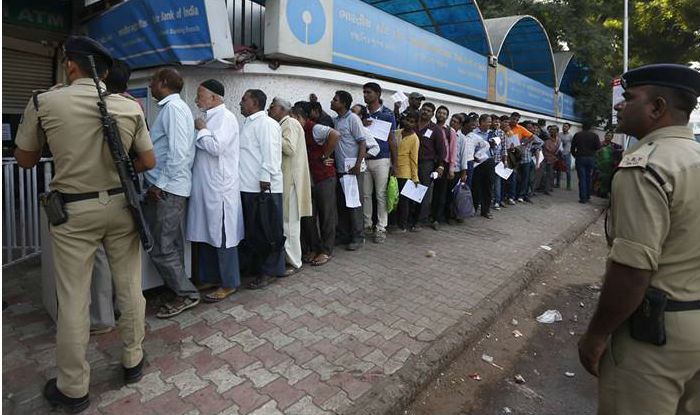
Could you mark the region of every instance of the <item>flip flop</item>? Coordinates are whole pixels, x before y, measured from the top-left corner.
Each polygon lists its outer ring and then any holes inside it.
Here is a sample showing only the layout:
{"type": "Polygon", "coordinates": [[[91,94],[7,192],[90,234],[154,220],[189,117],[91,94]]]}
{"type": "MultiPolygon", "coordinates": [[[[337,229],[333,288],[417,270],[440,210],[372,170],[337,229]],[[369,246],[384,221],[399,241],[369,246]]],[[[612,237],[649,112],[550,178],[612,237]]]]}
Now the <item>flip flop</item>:
{"type": "Polygon", "coordinates": [[[237,291],[236,288],[230,289],[224,288],[222,287],[204,296],[203,300],[208,303],[214,303],[219,302],[223,300],[237,291]]]}
{"type": "Polygon", "coordinates": [[[305,263],[312,263],[316,257],[317,255],[317,254],[313,252],[309,252],[311,253],[308,253],[302,257],[302,261],[305,263]]]}
{"type": "Polygon", "coordinates": [[[319,254],[311,263],[312,266],[321,266],[326,264],[332,257],[326,254],[319,254]]]}

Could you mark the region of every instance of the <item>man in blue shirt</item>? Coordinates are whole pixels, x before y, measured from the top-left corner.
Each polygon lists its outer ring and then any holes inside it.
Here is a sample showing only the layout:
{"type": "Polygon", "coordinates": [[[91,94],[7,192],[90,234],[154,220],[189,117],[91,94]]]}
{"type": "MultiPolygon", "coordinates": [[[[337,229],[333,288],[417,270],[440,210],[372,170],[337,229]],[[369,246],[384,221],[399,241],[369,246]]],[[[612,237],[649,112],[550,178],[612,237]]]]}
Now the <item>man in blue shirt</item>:
{"type": "Polygon", "coordinates": [[[394,132],[396,128],[396,124],[393,112],[381,103],[381,87],[376,83],[370,82],[363,85],[363,95],[369,114],[369,118],[386,122],[391,124],[390,131],[387,137],[375,137],[380,149],[377,155],[366,160],[367,171],[364,175],[362,202],[364,218],[364,227],[366,232],[371,233],[373,222],[373,209],[372,196],[376,191],[377,219],[376,229],[374,236],[374,243],[384,243],[386,238],[386,228],[388,221],[388,215],[386,205],[386,192],[389,175],[392,167],[396,165],[396,146],[394,132]]]}
{"type": "Polygon", "coordinates": [[[354,207],[348,207],[342,183],[342,176],[352,175],[356,177],[359,195],[362,195],[363,175],[366,168],[364,159],[366,155],[366,140],[363,129],[362,122],[359,117],[351,112],[352,96],[346,91],[338,90],[331,102],[331,110],[335,111],[338,115],[334,120],[335,129],[341,134],[335,152],[335,158],[336,170],[339,176],[337,192],[338,196],[338,223],[336,235],[336,241],[343,244],[347,244],[347,250],[356,251],[364,245],[362,206],[354,207]]]}
{"type": "Polygon", "coordinates": [[[187,198],[190,196],[195,148],[194,118],[188,106],[179,96],[184,83],[178,72],[173,69],[167,68],[157,72],[152,79],[150,85],[152,96],[158,100],[160,111],[150,131],[156,158],[156,168],[145,173],[146,201],[144,212],[154,238],[154,247],[150,254],[153,263],[166,284],[176,295],[175,299],[163,305],[157,314],[158,318],[169,318],[197,305],[200,300],[199,293],[186,274],[184,264],[184,253],[181,226],[185,215],[187,198]]]}

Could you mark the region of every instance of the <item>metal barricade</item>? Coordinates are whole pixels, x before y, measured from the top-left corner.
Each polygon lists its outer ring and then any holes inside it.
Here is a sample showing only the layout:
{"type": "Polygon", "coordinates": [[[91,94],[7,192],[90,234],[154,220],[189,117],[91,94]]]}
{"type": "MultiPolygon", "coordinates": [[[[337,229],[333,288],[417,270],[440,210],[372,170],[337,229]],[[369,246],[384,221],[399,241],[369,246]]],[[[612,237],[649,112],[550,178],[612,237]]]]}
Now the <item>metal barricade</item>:
{"type": "Polygon", "coordinates": [[[2,164],[3,188],[3,267],[18,262],[36,255],[41,252],[39,224],[38,174],[43,173],[43,191],[48,191],[48,186],[52,177],[52,158],[41,158],[37,166],[30,169],[25,169],[18,166],[15,158],[3,158],[2,164]]]}

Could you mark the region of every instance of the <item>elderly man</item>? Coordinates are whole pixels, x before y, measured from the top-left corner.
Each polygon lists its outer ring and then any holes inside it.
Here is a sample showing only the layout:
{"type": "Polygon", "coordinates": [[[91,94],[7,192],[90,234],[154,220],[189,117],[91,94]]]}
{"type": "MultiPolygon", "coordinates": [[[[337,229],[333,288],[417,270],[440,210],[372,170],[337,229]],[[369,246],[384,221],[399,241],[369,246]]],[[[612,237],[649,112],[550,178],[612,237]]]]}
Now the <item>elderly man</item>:
{"type": "Polygon", "coordinates": [[[197,243],[199,280],[206,283],[220,283],[221,287],[203,297],[205,302],[218,302],[233,294],[240,285],[240,275],[237,246],[244,235],[242,211],[240,205],[240,187],[238,167],[239,162],[239,128],[235,115],[226,108],[223,99],[225,88],[220,82],[211,79],[204,82],[198,87],[195,102],[198,108],[205,112],[205,118],[199,118],[194,122],[197,133],[195,145],[196,151],[193,169],[193,183],[187,219],[187,239],[197,243]]]}
{"type": "Polygon", "coordinates": [[[178,72],[169,67],[158,71],[153,77],[150,84],[152,95],[156,98],[161,109],[150,131],[157,163],[154,169],[145,173],[145,186],[147,190],[147,202],[143,211],[154,238],[154,247],[150,253],[151,259],[167,287],[174,292],[175,298],[162,306],[156,315],[160,318],[169,318],[197,305],[200,301],[199,293],[189,279],[185,272],[181,225],[184,219],[187,200],[191,193],[192,168],[195,152],[194,119],[188,105],[182,99],[179,94],[183,87],[183,80],[178,72]]]}
{"type": "Polygon", "coordinates": [[[284,240],[282,196],[283,192],[282,157],[282,136],[279,124],[263,112],[268,98],[262,90],[250,89],[245,92],[240,102],[241,114],[246,117],[241,131],[239,168],[241,197],[245,227],[246,241],[246,259],[251,263],[249,268],[258,278],[247,287],[251,289],[260,289],[266,287],[274,277],[281,276],[285,274],[285,255],[282,242],[284,240]],[[254,243],[252,239],[259,239],[261,234],[265,234],[266,241],[264,249],[254,243]],[[262,211],[267,203],[272,203],[274,212],[272,217],[267,216],[268,211],[262,211]],[[258,218],[263,214],[266,228],[262,229],[263,221],[258,218]],[[270,194],[269,200],[265,192],[270,194]]]}
{"type": "Polygon", "coordinates": [[[285,272],[284,276],[290,276],[302,267],[301,236],[301,228],[300,223],[301,217],[310,217],[312,213],[311,188],[304,129],[298,121],[288,115],[292,105],[286,100],[275,97],[268,111],[268,115],[280,124],[282,133],[282,164],[283,186],[283,210],[286,260],[290,267],[285,272]]]}

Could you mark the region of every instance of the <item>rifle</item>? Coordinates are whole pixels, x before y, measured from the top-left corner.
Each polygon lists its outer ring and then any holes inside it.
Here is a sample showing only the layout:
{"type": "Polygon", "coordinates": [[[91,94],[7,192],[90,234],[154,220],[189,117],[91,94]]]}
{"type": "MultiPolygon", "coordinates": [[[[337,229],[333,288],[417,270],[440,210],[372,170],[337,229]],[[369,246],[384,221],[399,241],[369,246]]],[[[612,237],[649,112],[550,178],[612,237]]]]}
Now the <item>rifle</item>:
{"type": "Polygon", "coordinates": [[[130,212],[135,222],[141,241],[146,252],[150,252],[153,247],[153,238],[142,211],[139,198],[140,192],[139,193],[140,185],[139,178],[134,168],[132,161],[124,148],[115,119],[108,113],[106,103],[99,85],[99,80],[93,55],[87,55],[91,66],[92,77],[97,89],[99,100],[97,103],[100,111],[104,135],[104,138],[107,143],[121,182],[123,188],[130,212]]]}

